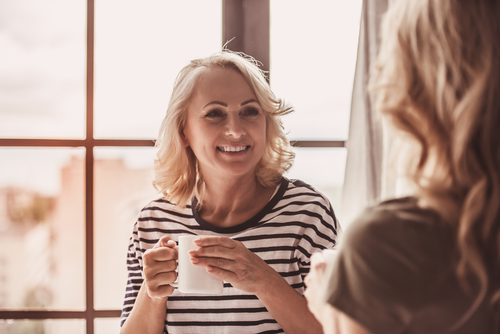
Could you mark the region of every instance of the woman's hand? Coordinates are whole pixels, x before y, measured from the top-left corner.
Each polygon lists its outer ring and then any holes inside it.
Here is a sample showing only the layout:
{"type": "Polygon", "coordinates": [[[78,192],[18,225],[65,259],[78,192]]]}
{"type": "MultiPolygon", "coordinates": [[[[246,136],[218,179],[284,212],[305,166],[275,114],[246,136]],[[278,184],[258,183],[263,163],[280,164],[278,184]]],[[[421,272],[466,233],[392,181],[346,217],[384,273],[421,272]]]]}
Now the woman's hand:
{"type": "Polygon", "coordinates": [[[327,263],[321,252],[317,252],[319,253],[314,253],[311,257],[311,265],[310,270],[304,281],[306,286],[305,296],[307,300],[309,308],[316,318],[321,322],[324,311],[326,307],[326,303],[321,301],[319,294],[320,288],[323,283],[324,276],[327,263]]]}
{"type": "Polygon", "coordinates": [[[325,278],[325,272],[327,265],[326,259],[324,258],[322,253],[316,253],[311,256],[311,266],[309,274],[306,276],[305,281],[306,287],[305,296],[307,300],[309,309],[321,324],[323,328],[324,334],[372,334],[369,331],[348,316],[327,303],[322,301],[320,294],[321,287],[325,278]]]}
{"type": "Polygon", "coordinates": [[[170,284],[176,280],[177,274],[175,271],[177,267],[178,252],[176,248],[176,243],[167,236],[163,236],[153,248],[146,251],[143,256],[145,280],[144,285],[147,290],[147,294],[152,298],[164,298],[169,296],[173,293],[174,289],[170,284]]]}
{"type": "Polygon", "coordinates": [[[231,283],[232,286],[243,291],[257,295],[261,294],[265,294],[267,289],[270,289],[273,283],[273,278],[277,278],[281,279],[281,276],[263,260],[245,247],[241,242],[225,237],[199,237],[193,241],[200,248],[189,252],[193,264],[200,266],[205,266],[207,270],[210,274],[227,282],[231,283]]]}

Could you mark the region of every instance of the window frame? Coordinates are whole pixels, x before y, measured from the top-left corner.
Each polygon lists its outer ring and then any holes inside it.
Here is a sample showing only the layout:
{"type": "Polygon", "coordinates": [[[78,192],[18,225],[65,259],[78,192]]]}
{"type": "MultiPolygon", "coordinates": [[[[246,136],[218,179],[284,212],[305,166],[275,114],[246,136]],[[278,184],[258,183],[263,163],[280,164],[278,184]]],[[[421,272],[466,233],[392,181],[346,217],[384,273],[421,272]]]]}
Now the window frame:
{"type": "MultiPolygon", "coordinates": [[[[38,320],[61,319],[86,320],[86,334],[94,334],[95,318],[119,318],[122,310],[95,310],[94,305],[94,147],[154,147],[154,140],[118,139],[94,139],[94,16],[95,0],[87,0],[86,72],[85,139],[46,139],[0,138],[0,147],[55,147],[66,148],[83,147],[85,151],[85,287],[85,311],[31,310],[0,310],[0,320],[38,320]]],[[[239,51],[252,55],[262,63],[262,69],[268,73],[269,81],[270,35],[270,0],[222,0],[222,25],[223,43],[232,40],[227,47],[234,51],[239,51]]],[[[345,140],[292,140],[293,147],[310,148],[345,148],[345,140]]]]}

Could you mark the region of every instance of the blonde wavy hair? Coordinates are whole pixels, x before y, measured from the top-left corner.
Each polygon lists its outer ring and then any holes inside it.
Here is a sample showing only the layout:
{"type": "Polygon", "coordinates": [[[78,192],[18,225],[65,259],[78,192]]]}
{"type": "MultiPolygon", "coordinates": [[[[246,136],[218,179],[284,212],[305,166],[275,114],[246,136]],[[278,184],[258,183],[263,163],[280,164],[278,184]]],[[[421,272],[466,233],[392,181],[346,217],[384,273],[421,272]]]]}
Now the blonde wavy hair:
{"type": "Polygon", "coordinates": [[[155,172],[154,186],[168,199],[182,208],[196,195],[200,206],[202,202],[201,193],[204,183],[203,178],[199,171],[197,159],[190,147],[184,147],[181,137],[186,121],[187,109],[200,77],[209,69],[217,67],[233,69],[242,74],[254,92],[261,107],[266,117],[266,150],[256,169],[256,180],[260,186],[269,187],[277,184],[283,175],[292,165],[295,155],[284,132],[281,117],[293,111],[293,108],[288,106],[272,92],[263,72],[258,66],[258,61],[247,55],[227,50],[223,50],[206,58],[194,60],[180,71],[176,79],[165,118],[162,122],[156,143],[157,153],[154,166],[155,172]]]}
{"type": "Polygon", "coordinates": [[[484,0],[416,0],[412,1],[395,1],[383,21],[381,49],[372,73],[370,85],[378,109],[391,120],[394,125],[412,138],[419,148],[415,160],[409,162],[409,173],[417,188],[417,196],[421,205],[435,209],[454,231],[458,258],[455,266],[457,275],[465,291],[475,295],[475,301],[465,318],[475,310],[486,297],[489,291],[493,291],[493,296],[489,302],[496,305],[497,318],[499,312],[498,303],[500,296],[500,1],[484,0]],[[480,287],[478,291],[472,289],[477,283],[480,287]]]}

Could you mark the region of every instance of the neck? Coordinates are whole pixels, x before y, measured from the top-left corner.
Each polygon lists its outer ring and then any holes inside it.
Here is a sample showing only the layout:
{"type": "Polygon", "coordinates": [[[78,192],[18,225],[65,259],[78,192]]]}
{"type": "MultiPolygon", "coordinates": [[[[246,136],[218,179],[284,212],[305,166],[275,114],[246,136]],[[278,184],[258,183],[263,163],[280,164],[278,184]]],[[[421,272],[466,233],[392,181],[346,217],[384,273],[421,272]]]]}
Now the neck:
{"type": "Polygon", "coordinates": [[[249,219],[259,212],[268,202],[274,190],[274,187],[269,188],[265,188],[259,185],[254,175],[228,180],[220,180],[216,182],[211,182],[211,180],[205,180],[205,185],[203,193],[201,194],[202,200],[202,207],[199,213],[204,220],[214,225],[222,227],[228,227],[237,225],[242,223],[249,219]]]}

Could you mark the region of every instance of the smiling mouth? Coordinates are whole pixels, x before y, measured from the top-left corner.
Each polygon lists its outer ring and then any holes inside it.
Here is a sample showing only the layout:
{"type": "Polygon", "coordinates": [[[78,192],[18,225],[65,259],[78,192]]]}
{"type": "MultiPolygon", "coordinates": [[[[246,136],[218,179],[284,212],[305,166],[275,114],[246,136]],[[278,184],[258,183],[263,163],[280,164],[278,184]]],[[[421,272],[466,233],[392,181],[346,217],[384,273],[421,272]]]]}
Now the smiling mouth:
{"type": "Polygon", "coordinates": [[[249,149],[251,147],[249,146],[241,146],[233,147],[223,146],[219,146],[218,145],[217,150],[224,152],[228,152],[233,153],[241,152],[249,149]]]}

